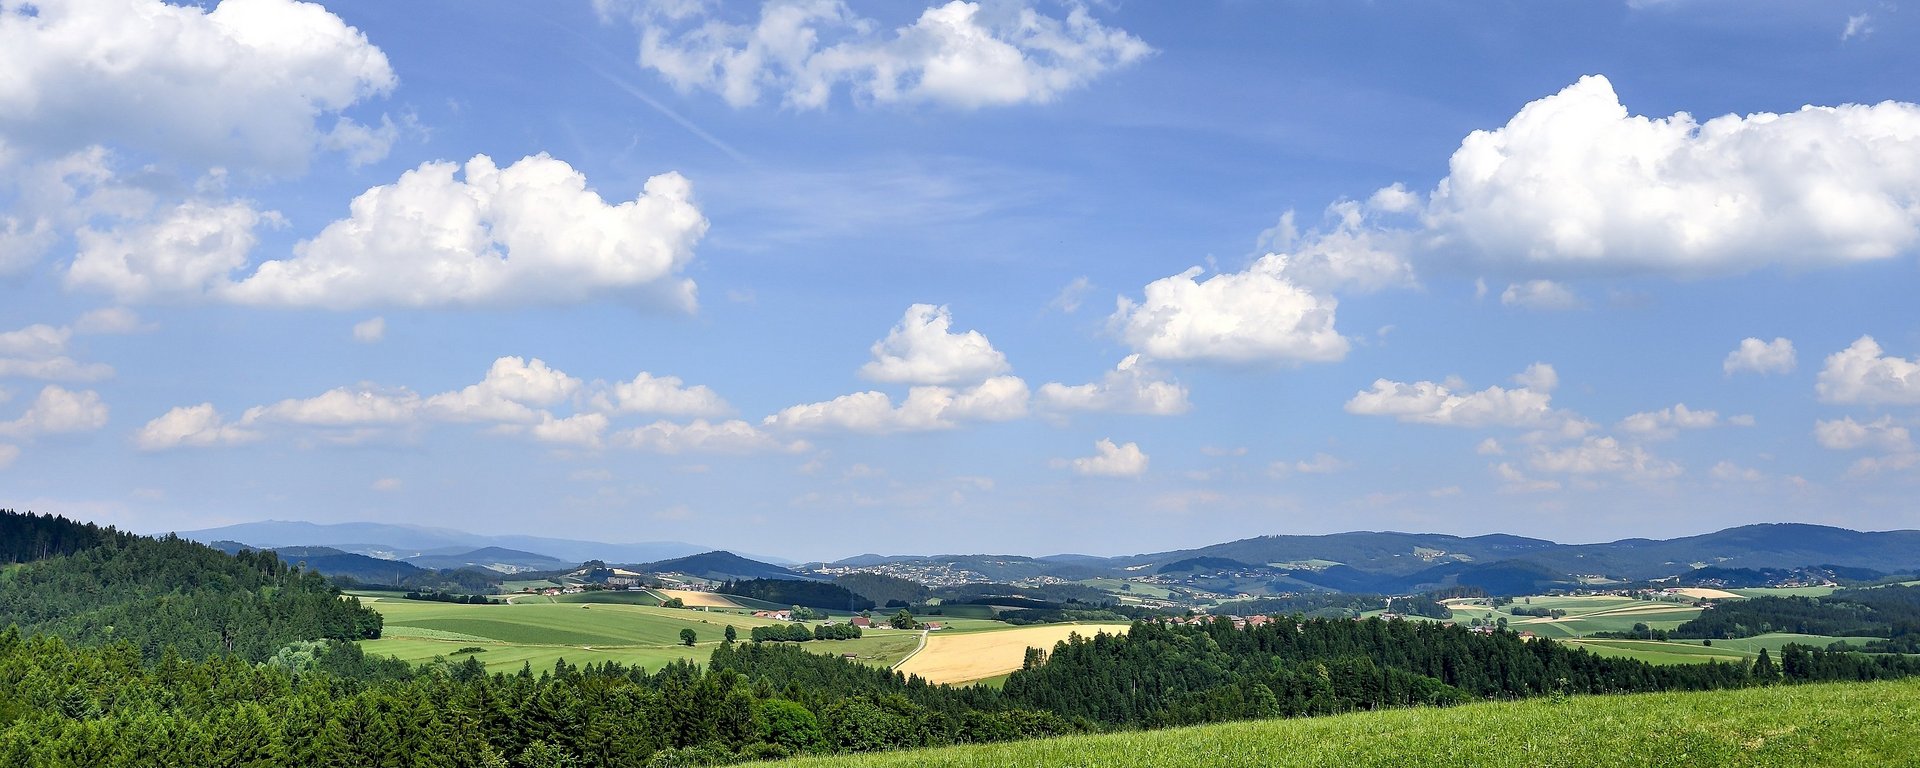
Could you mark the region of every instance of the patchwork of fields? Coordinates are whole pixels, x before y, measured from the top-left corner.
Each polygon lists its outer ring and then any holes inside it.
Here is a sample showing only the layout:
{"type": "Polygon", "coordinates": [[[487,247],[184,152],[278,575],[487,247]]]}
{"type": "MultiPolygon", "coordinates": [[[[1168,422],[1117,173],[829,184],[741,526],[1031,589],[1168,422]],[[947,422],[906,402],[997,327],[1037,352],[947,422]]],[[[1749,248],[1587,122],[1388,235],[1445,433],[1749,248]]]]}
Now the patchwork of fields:
{"type": "MultiPolygon", "coordinates": [[[[361,600],[381,613],[386,623],[382,638],[360,643],[367,653],[391,655],[414,663],[444,657],[457,661],[463,658],[462,649],[480,648],[471,654],[491,671],[516,671],[524,664],[548,669],[560,658],[577,665],[611,661],[655,670],[681,658],[703,664],[730,624],[745,638],[753,627],[784,623],[737,614],[662,608],[650,605],[603,602],[579,603],[556,602],[477,606],[362,596],[361,600]],[[695,647],[681,644],[680,631],[691,628],[698,636],[695,647]]],[[[886,667],[896,664],[919,646],[918,632],[875,631],[857,640],[811,641],[800,646],[812,652],[834,655],[852,654],[852,661],[886,667]]],[[[608,593],[599,597],[638,599],[646,593],[608,593]]]]}

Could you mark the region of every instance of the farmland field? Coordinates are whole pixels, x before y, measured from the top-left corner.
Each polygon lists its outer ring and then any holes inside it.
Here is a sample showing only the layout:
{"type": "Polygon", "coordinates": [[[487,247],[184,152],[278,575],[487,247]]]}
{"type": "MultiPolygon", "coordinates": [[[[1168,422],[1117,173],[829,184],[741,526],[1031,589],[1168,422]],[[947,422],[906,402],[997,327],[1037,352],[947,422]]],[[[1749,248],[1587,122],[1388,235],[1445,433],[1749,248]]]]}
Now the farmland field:
{"type": "Polygon", "coordinates": [[[726,596],[711,592],[688,590],[659,589],[651,591],[666,599],[679,598],[687,607],[705,607],[738,609],[745,607],[726,596]]]}
{"type": "MultiPolygon", "coordinates": [[[[545,668],[561,657],[575,664],[613,660],[654,670],[681,657],[703,663],[729,624],[735,626],[743,639],[754,627],[784,623],[741,615],[608,603],[527,603],[508,605],[474,606],[385,598],[363,599],[385,619],[384,637],[360,643],[368,653],[385,654],[416,662],[444,655],[459,661],[454,652],[471,646],[486,649],[472,655],[493,671],[514,671],[524,662],[545,668]],[[680,629],[694,629],[700,643],[691,648],[680,644],[680,629]]],[[[891,637],[871,636],[857,640],[808,642],[801,647],[823,654],[856,653],[855,661],[888,667],[913,650],[918,641],[906,632],[891,637]]],[[[644,594],[607,592],[602,597],[644,594]]]]}
{"type": "Polygon", "coordinates": [[[769,764],[799,768],[963,768],[975,766],[1054,766],[1124,768],[1177,765],[1186,768],[1225,768],[1256,764],[1267,766],[1510,766],[1685,765],[1700,768],[1727,766],[1840,766],[1911,765],[1920,741],[1920,681],[1802,685],[1715,692],[1574,697],[1570,699],[1480,703],[1444,709],[1416,708],[1301,719],[1240,722],[1207,726],[865,755],[836,755],[769,764]]]}
{"type": "Polygon", "coordinates": [[[944,634],[946,630],[929,634],[925,648],[902,663],[897,670],[937,683],[962,683],[1004,675],[1020,668],[1028,646],[1050,650],[1057,643],[1076,633],[1084,637],[1098,632],[1125,633],[1129,625],[1108,624],[1078,625],[1053,624],[1014,628],[999,631],[944,634]]]}

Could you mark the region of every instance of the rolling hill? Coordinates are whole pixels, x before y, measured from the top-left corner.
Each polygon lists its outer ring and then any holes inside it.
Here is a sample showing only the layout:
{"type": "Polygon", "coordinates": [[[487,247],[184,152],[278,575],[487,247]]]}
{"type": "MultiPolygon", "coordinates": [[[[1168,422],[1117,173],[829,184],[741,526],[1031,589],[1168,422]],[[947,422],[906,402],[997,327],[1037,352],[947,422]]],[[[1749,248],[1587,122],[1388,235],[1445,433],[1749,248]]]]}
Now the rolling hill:
{"type": "Polygon", "coordinates": [[[817,581],[820,577],[795,571],[784,567],[742,557],[726,551],[712,551],[689,556],[635,565],[632,569],[649,573],[677,573],[715,581],[759,579],[779,579],[817,581]]]}

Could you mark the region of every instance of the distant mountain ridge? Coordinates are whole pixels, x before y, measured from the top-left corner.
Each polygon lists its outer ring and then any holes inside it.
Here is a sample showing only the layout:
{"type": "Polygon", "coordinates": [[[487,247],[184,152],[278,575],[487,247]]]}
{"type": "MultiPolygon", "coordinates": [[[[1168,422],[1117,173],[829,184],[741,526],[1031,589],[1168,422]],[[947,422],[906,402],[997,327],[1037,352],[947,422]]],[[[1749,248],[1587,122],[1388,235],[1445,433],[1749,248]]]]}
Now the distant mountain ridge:
{"type": "Polygon", "coordinates": [[[594,560],[613,562],[643,562],[681,557],[713,549],[688,543],[668,541],[615,544],[579,540],[520,535],[481,535],[450,529],[396,524],[361,522],[321,524],[298,521],[263,521],[176,533],[182,538],[208,543],[220,540],[242,542],[251,546],[276,549],[291,546],[327,546],[347,552],[395,560],[453,552],[467,552],[490,547],[542,555],[571,564],[594,560]]]}

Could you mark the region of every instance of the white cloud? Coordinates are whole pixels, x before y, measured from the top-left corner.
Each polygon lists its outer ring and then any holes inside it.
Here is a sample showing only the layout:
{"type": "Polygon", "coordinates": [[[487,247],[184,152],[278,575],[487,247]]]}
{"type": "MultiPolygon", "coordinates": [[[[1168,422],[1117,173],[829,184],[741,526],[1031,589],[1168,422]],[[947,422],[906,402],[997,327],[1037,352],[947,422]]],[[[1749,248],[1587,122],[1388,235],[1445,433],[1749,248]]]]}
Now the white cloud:
{"type": "Polygon", "coordinates": [[[1864,38],[1872,34],[1875,28],[1871,25],[1871,15],[1866,13],[1855,15],[1848,15],[1841,37],[1842,42],[1858,37],[1864,38]]]}
{"type": "Polygon", "coordinates": [[[887,33],[837,0],[768,0],[751,26],[707,17],[704,6],[681,3],[638,3],[634,18],[641,28],[639,62],[682,92],[707,89],[737,108],[753,105],[770,89],[788,106],[805,110],[826,106],[838,84],[846,83],[858,103],[930,103],[963,109],[1050,102],[1112,70],[1123,67],[1152,53],[1152,48],[1126,32],[1104,26],[1079,3],[1071,4],[1065,19],[1042,15],[1022,2],[978,4],[959,0],[925,10],[913,23],[887,33]]]}
{"type": "Polygon", "coordinates": [[[1530,365],[1521,372],[1511,378],[1514,382],[1530,390],[1545,393],[1551,393],[1558,387],[1559,381],[1556,369],[1549,364],[1537,362],[1530,365]]]}
{"type": "Polygon", "coordinates": [[[539,358],[527,359],[509,356],[496,359],[481,382],[456,391],[435,395],[426,400],[425,409],[435,418],[452,421],[534,422],[539,418],[533,408],[555,405],[573,396],[583,385],[580,380],[550,367],[539,358]]]}
{"type": "Polygon", "coordinates": [[[1797,354],[1791,340],[1779,336],[1770,342],[1764,342],[1757,338],[1750,337],[1742,340],[1736,349],[1728,354],[1723,363],[1723,371],[1729,375],[1737,372],[1772,373],[1791,373],[1797,366],[1797,354]]]}
{"type": "Polygon", "coordinates": [[[1288,257],[1270,254],[1259,259],[1244,272],[1216,274],[1204,281],[1194,281],[1204,271],[1200,266],[1148,284],[1140,303],[1122,296],[1109,322],[1118,334],[1139,353],[1155,359],[1232,363],[1337,361],[1345,357],[1350,343],[1334,329],[1337,299],[1318,295],[1287,279],[1288,257]]]}
{"type": "Polygon", "coordinates": [[[1892,356],[1885,356],[1881,347],[1871,336],[1862,336],[1847,348],[1828,357],[1816,383],[1816,393],[1821,401],[1833,403],[1874,405],[1893,404],[1920,404],[1920,362],[1892,356]]]}
{"type": "Polygon", "coordinates": [[[13,420],[0,423],[0,436],[22,439],[29,439],[42,435],[78,433],[97,430],[106,425],[108,418],[108,408],[97,393],[91,390],[71,391],[56,385],[48,385],[42,389],[34,401],[21,416],[13,420]]]}
{"type": "Polygon", "coordinates": [[[1505,450],[1501,443],[1495,438],[1490,437],[1482,440],[1476,447],[1476,453],[1480,455],[1504,455],[1505,450]]]}
{"type": "Polygon", "coordinates": [[[154,326],[141,320],[137,314],[130,309],[119,307],[110,307],[89,311],[78,318],[71,327],[75,333],[100,335],[111,334],[129,334],[152,330],[154,326]]]}
{"type": "Polygon", "coordinates": [[[1537,479],[1530,477],[1510,463],[1503,462],[1491,467],[1502,482],[1501,493],[1537,493],[1559,491],[1563,486],[1559,481],[1548,479],[1537,479]]]}
{"type": "Polygon", "coordinates": [[[1351,463],[1325,453],[1318,453],[1312,459],[1295,462],[1290,467],[1292,471],[1305,474],[1331,474],[1343,471],[1352,467],[1351,463]]]}
{"type": "Polygon", "coordinates": [[[1636,413],[1624,418],[1618,427],[1622,431],[1644,439],[1671,439],[1682,429],[1705,429],[1718,426],[1721,422],[1718,412],[1710,410],[1693,410],[1682,404],[1676,405],[1656,411],[1636,413]]]}
{"type": "Polygon", "coordinates": [[[1145,473],[1149,464],[1149,458],[1136,443],[1130,442],[1117,445],[1110,439],[1101,439],[1095,443],[1096,455],[1072,459],[1068,464],[1076,473],[1088,476],[1123,477],[1137,477],[1145,473]]]}
{"type": "Polygon", "coordinates": [[[1049,302],[1048,307],[1069,314],[1077,312],[1086,296],[1091,292],[1093,285],[1086,276],[1078,276],[1067,285],[1049,302]]]}
{"type": "Polygon", "coordinates": [[[1406,248],[1403,233],[1365,225],[1369,211],[1404,212],[1419,199],[1399,184],[1378,190],[1366,206],[1353,201],[1340,201],[1328,207],[1324,217],[1331,223],[1300,236],[1296,228],[1292,211],[1286,212],[1276,226],[1262,232],[1255,246],[1269,251],[1268,256],[1285,257],[1283,274],[1288,280],[1318,292],[1350,291],[1364,294],[1393,287],[1412,287],[1418,284],[1411,265],[1402,254],[1406,248]]]}
{"type": "Polygon", "coordinates": [[[265,261],[249,277],[230,283],[229,275],[245,263],[260,216],[240,202],[213,209],[190,203],[162,223],[117,236],[82,233],[83,254],[68,277],[71,284],[107,290],[130,300],[152,296],[209,297],[242,304],[350,308],[380,305],[418,307],[560,304],[611,294],[687,312],[696,305],[694,282],[680,277],[708,223],[691,199],[691,184],[676,172],[653,176],[636,199],[609,206],[570,165],[541,153],[501,169],[488,156],[476,155],[463,169],[451,162],[429,162],[403,174],[394,184],[371,188],[351,201],[349,218],[332,222],[315,237],[296,245],[292,259],[265,261]]]}
{"type": "Polygon", "coordinates": [[[1435,188],[1423,216],[1430,249],[1512,270],[1541,274],[1648,273],[1694,276],[1742,273],[1770,265],[1803,268],[1886,259],[1913,247],[1920,232],[1920,106],[1899,102],[1803,108],[1788,114],[1727,115],[1700,123],[1686,113],[1654,119],[1628,114],[1607,78],[1592,75],[1554,95],[1530,103],[1502,128],[1472,132],[1450,159],[1450,175],[1435,188]]]}
{"type": "Polygon", "coordinates": [[[1521,283],[1510,284],[1500,295],[1502,305],[1538,310],[1565,311],[1585,308],[1586,303],[1566,285],[1549,280],[1534,280],[1521,283]]]}
{"type": "Polygon", "coordinates": [[[1711,468],[1710,476],[1719,481],[1733,483],[1758,484],[1768,479],[1767,475],[1759,470],[1748,467],[1743,467],[1730,461],[1721,461],[1711,468]]]}
{"type": "Polygon", "coordinates": [[[1037,398],[1039,406],[1045,409],[1067,411],[1099,411],[1161,415],[1175,415],[1185,413],[1191,409],[1187,388],[1177,382],[1164,379],[1136,355],[1127,356],[1099,382],[1071,386],[1058,383],[1046,383],[1039,388],[1037,398]]]}
{"type": "Polygon", "coordinates": [[[871,346],[873,360],[860,368],[860,375],[870,380],[893,383],[928,384],[972,384],[1009,370],[1005,356],[993,347],[985,336],[974,330],[958,334],[951,332],[952,318],[947,307],[914,303],[885,337],[871,346]]]}
{"type": "Polygon", "coordinates": [[[617,433],[610,439],[616,445],[663,454],[696,453],[720,453],[741,454],[763,452],[802,452],[810,448],[805,441],[784,442],[743,421],[731,420],[714,423],[701,418],[686,424],[663,421],[617,433]]]}
{"type": "Polygon", "coordinates": [[[148,153],[190,158],[208,165],[239,165],[275,171],[298,171],[324,136],[315,124],[320,117],[392,90],[397,81],[384,54],[362,34],[319,5],[289,0],[227,0],[211,10],[147,0],[0,0],[0,113],[0,134],[12,145],[49,157],[94,144],[123,144],[148,153]]]}
{"type": "Polygon", "coordinates": [[[1883,472],[1908,470],[1920,465],[1920,451],[1879,456],[1864,457],[1855,461],[1849,468],[1848,475],[1855,477],[1867,476],[1883,472]]]}
{"type": "Polygon", "coordinates": [[[643,413],[678,416],[719,417],[732,413],[732,407],[712,389],[704,385],[686,386],[678,376],[656,376],[642,371],[632,381],[614,383],[595,393],[592,398],[593,407],[603,412],[617,414],[643,413]]]}
{"type": "Polygon", "coordinates": [[[1560,449],[1537,448],[1527,461],[1530,468],[1543,472],[1576,475],[1615,475],[1637,481],[1647,481],[1668,479],[1678,476],[1683,470],[1678,464],[1658,458],[1639,446],[1624,446],[1612,437],[1587,437],[1579,444],[1560,449]]]}
{"type": "Polygon", "coordinates": [[[83,227],[75,234],[78,250],[65,276],[67,286],[107,293],[122,301],[185,300],[204,297],[211,291],[227,285],[228,274],[244,266],[258,241],[255,231],[261,224],[280,224],[278,213],[256,211],[249,203],[236,201],[217,204],[190,200],[152,218],[105,230],[83,227]]]}
{"type": "Polygon", "coordinates": [[[764,426],[793,431],[845,431],[870,434],[948,429],[968,421],[1007,421],[1027,415],[1029,391],[1024,381],[1014,376],[1000,376],[967,389],[932,386],[913,387],[898,408],[886,393],[870,391],[840,396],[830,401],[791,406],[763,420],[764,426]]]}
{"type": "Polygon", "coordinates": [[[377,343],[383,340],[386,332],[386,324],[383,317],[376,316],[355,324],[352,328],[352,336],[355,341],[365,344],[377,343]]]}
{"type": "Polygon", "coordinates": [[[313,397],[301,399],[285,399],[271,405],[251,407],[243,415],[240,424],[247,425],[263,422],[322,427],[380,426],[407,423],[416,417],[420,404],[418,396],[406,390],[382,391],[366,385],[349,388],[345,387],[332,389],[313,397]]]}
{"type": "Polygon", "coordinates": [[[1455,392],[1460,386],[1428,381],[1405,383],[1378,378],[1370,390],[1359,392],[1344,405],[1348,413],[1370,416],[1391,416],[1403,422],[1462,427],[1512,427],[1538,429],[1574,438],[1584,434],[1592,425],[1571,411],[1554,409],[1551,405],[1551,390],[1533,388],[1538,386],[1557,387],[1558,379],[1551,366],[1536,363],[1514,378],[1529,385],[1511,389],[1494,386],[1472,392],[1455,392]]]}
{"type": "Polygon", "coordinates": [[[1894,422],[1891,417],[1884,417],[1876,421],[1863,423],[1854,421],[1850,416],[1837,420],[1819,420],[1815,422],[1814,432],[1817,442],[1824,447],[1833,450],[1853,450],[1868,448],[1889,453],[1911,452],[1915,448],[1909,429],[1894,422]]]}
{"type": "Polygon", "coordinates": [[[212,404],[205,403],[195,406],[176,407],[142,427],[133,437],[134,446],[145,451],[158,451],[184,446],[202,447],[241,444],[259,439],[259,433],[225,421],[212,404]]]}
{"type": "Polygon", "coordinates": [[[529,433],[537,440],[542,442],[564,444],[587,448],[597,448],[610,422],[606,415],[599,413],[581,413],[558,419],[544,412],[540,422],[530,426],[529,433]]]}

